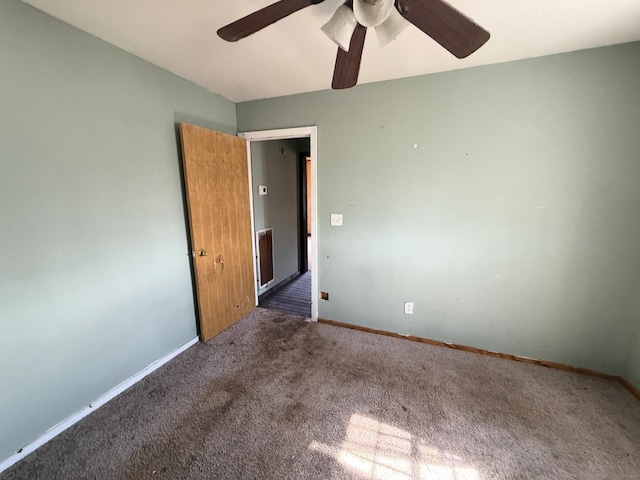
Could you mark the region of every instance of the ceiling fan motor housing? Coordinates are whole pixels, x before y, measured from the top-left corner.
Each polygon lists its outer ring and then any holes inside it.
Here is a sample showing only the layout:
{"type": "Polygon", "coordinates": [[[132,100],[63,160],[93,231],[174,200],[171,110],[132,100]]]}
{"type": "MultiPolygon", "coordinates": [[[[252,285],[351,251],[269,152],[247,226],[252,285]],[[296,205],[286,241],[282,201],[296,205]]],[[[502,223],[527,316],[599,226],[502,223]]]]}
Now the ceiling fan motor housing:
{"type": "Polygon", "coordinates": [[[366,27],[376,27],[382,24],[389,16],[394,8],[395,4],[395,0],[354,0],[354,13],[359,23],[366,27]]]}

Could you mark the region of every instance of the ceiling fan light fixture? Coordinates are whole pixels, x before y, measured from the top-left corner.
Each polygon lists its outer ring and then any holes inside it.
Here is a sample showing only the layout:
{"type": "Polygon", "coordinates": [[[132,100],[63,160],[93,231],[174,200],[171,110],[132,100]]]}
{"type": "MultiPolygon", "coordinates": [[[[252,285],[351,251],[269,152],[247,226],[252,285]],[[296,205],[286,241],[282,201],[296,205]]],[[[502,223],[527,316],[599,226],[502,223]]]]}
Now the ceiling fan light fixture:
{"type": "Polygon", "coordinates": [[[366,27],[376,27],[382,24],[389,16],[394,9],[395,11],[395,0],[354,0],[354,13],[356,18],[359,23],[366,27]]]}
{"type": "Polygon", "coordinates": [[[397,9],[393,8],[392,11],[386,20],[381,24],[375,28],[380,47],[383,47],[392,41],[411,24],[401,15],[397,9]]]}
{"type": "Polygon", "coordinates": [[[330,39],[346,52],[349,50],[350,41],[358,23],[352,9],[343,4],[339,7],[331,18],[321,29],[330,39]]]}
{"type": "MultiPolygon", "coordinates": [[[[331,19],[322,27],[322,31],[338,46],[332,88],[343,89],[355,86],[359,75],[366,34],[369,27],[375,28],[382,48],[397,37],[410,23],[429,36],[457,58],[465,58],[484,45],[490,39],[490,33],[444,0],[345,0],[344,4],[337,9],[331,19]]],[[[234,42],[257,32],[304,8],[324,2],[324,0],[278,0],[273,3],[219,29],[217,34],[224,40],[234,42]]]]}

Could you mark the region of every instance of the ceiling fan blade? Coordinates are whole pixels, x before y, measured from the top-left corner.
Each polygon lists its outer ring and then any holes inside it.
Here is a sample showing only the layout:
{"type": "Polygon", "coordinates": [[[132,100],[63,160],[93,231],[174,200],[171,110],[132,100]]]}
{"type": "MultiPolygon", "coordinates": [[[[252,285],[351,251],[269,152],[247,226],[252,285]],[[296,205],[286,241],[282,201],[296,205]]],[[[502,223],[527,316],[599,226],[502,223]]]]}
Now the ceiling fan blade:
{"type": "Polygon", "coordinates": [[[406,19],[432,38],[451,53],[458,58],[465,58],[477,50],[489,40],[491,34],[468,17],[443,0],[397,0],[397,9],[406,19]]]}
{"type": "Polygon", "coordinates": [[[349,51],[345,52],[342,48],[338,48],[332,84],[332,89],[345,89],[355,86],[357,83],[365,40],[367,28],[358,23],[350,41],[349,51]]]}
{"type": "Polygon", "coordinates": [[[223,39],[230,42],[234,42],[246,37],[308,6],[321,3],[325,0],[281,0],[253,13],[217,30],[217,34],[223,39]]]}

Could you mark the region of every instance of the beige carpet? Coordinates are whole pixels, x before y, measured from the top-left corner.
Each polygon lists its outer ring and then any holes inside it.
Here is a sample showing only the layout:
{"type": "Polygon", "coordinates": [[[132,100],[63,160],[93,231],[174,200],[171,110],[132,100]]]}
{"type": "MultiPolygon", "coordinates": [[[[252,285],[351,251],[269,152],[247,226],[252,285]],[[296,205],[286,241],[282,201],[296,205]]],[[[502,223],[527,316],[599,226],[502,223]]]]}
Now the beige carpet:
{"type": "Polygon", "coordinates": [[[325,325],[304,323],[300,318],[260,309],[209,343],[193,347],[1,475],[0,479],[400,479],[476,480],[483,479],[640,479],[640,402],[615,382],[325,325]]]}

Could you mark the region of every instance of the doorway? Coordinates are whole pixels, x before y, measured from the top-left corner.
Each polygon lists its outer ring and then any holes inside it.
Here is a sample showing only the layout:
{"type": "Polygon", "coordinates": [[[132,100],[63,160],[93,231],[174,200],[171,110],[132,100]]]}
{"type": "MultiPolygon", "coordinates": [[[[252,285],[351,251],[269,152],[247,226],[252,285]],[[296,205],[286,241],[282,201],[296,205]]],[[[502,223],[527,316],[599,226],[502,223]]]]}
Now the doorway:
{"type": "Polygon", "coordinates": [[[303,315],[317,321],[318,315],[317,221],[317,126],[290,129],[239,133],[247,142],[247,146],[251,195],[251,220],[253,232],[254,271],[256,295],[260,306],[286,311],[284,307],[287,301],[310,304],[309,312],[303,315]],[[290,204],[292,196],[291,183],[282,184],[283,177],[289,179],[294,178],[293,192],[294,206],[290,204]],[[265,265],[275,268],[273,272],[260,272],[265,265]],[[295,239],[296,247],[294,252],[291,241],[292,235],[295,239]],[[272,279],[270,283],[265,283],[262,279],[272,279]],[[270,259],[264,257],[269,254],[274,256],[270,259]],[[287,167],[289,161],[294,163],[287,167]]]}

